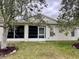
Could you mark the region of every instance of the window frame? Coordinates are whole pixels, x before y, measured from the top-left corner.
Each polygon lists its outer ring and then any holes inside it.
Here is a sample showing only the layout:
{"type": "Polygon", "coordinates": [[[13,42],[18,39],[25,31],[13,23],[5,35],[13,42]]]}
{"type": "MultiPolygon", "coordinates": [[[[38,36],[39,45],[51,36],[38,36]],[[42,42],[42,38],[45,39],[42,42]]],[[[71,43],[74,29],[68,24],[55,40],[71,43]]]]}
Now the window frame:
{"type": "Polygon", "coordinates": [[[46,27],[45,26],[43,27],[38,27],[38,34],[38,38],[40,38],[40,36],[44,36],[45,39],[46,37],[46,27]],[[40,32],[40,28],[43,28],[44,29],[44,33],[43,34],[39,33],[40,32]]]}
{"type": "MultiPolygon", "coordinates": [[[[14,26],[13,28],[11,28],[13,31],[13,38],[9,38],[7,34],[7,38],[10,39],[19,39],[17,38],[16,37],[16,28],[19,26],[23,26],[23,30],[24,28],[23,33],[25,31],[24,26],[25,25],[18,25],[14,26]]],[[[22,37],[24,38],[25,36],[22,37]]],[[[24,33],[22,34],[24,35],[24,33]]],[[[8,33],[9,33],[9,32],[8,31],[8,33]]],[[[20,38],[21,38],[21,37],[20,36],[20,38]]]]}
{"type": "Polygon", "coordinates": [[[74,29],[71,33],[71,36],[74,37],[75,36],[75,32],[74,29]]]}

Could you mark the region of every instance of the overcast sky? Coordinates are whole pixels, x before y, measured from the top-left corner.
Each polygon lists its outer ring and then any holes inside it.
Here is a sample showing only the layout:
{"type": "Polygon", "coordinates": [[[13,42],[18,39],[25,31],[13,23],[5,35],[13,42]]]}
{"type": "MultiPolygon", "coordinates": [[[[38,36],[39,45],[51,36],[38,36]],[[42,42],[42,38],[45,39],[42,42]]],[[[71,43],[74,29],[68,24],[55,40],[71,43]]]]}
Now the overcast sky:
{"type": "Polygon", "coordinates": [[[60,6],[61,2],[61,0],[46,0],[46,1],[48,5],[48,7],[44,9],[43,13],[48,16],[53,18],[57,18],[57,17],[59,13],[60,6]]]}

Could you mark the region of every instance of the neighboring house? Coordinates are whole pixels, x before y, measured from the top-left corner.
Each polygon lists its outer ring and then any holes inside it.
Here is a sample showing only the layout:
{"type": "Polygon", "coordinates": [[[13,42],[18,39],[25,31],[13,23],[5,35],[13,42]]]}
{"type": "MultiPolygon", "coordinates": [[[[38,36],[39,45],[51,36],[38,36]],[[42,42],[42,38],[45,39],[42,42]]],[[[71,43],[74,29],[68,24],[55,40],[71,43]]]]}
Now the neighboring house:
{"type": "MultiPolygon", "coordinates": [[[[43,41],[58,40],[77,40],[79,37],[79,29],[78,28],[74,30],[74,31],[69,33],[67,36],[63,33],[61,33],[59,32],[59,28],[56,26],[57,24],[55,20],[46,16],[42,15],[42,16],[46,17],[41,21],[38,19],[35,20],[33,17],[29,18],[29,21],[22,20],[18,20],[18,21],[12,29],[9,29],[8,36],[8,40],[13,41],[43,41]]],[[[0,29],[0,39],[2,39],[3,28],[1,26],[0,29]]],[[[0,25],[4,24],[3,23],[0,18],[0,25]]]]}

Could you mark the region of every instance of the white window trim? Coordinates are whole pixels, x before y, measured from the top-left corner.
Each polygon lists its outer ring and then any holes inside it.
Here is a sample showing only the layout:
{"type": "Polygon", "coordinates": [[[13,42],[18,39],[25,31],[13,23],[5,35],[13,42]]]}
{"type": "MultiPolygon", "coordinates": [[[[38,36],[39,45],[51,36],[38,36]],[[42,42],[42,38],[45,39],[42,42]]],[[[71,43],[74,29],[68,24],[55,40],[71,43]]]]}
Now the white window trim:
{"type": "Polygon", "coordinates": [[[44,35],[44,38],[46,38],[46,27],[38,27],[38,39],[40,35],[44,35]],[[44,34],[40,34],[39,32],[39,28],[44,28],[44,34]]]}

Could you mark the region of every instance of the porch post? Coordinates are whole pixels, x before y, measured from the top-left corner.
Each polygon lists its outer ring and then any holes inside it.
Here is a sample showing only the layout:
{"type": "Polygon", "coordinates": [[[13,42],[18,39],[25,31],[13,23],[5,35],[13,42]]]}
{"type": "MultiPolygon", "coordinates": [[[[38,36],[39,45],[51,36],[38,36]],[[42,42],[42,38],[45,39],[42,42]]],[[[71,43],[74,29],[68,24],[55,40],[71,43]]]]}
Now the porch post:
{"type": "Polygon", "coordinates": [[[28,28],[29,30],[27,23],[24,28],[24,33],[25,35],[24,36],[26,41],[28,38],[28,28]]]}
{"type": "Polygon", "coordinates": [[[46,39],[49,39],[50,37],[50,29],[47,25],[46,27],[46,39]]]}

